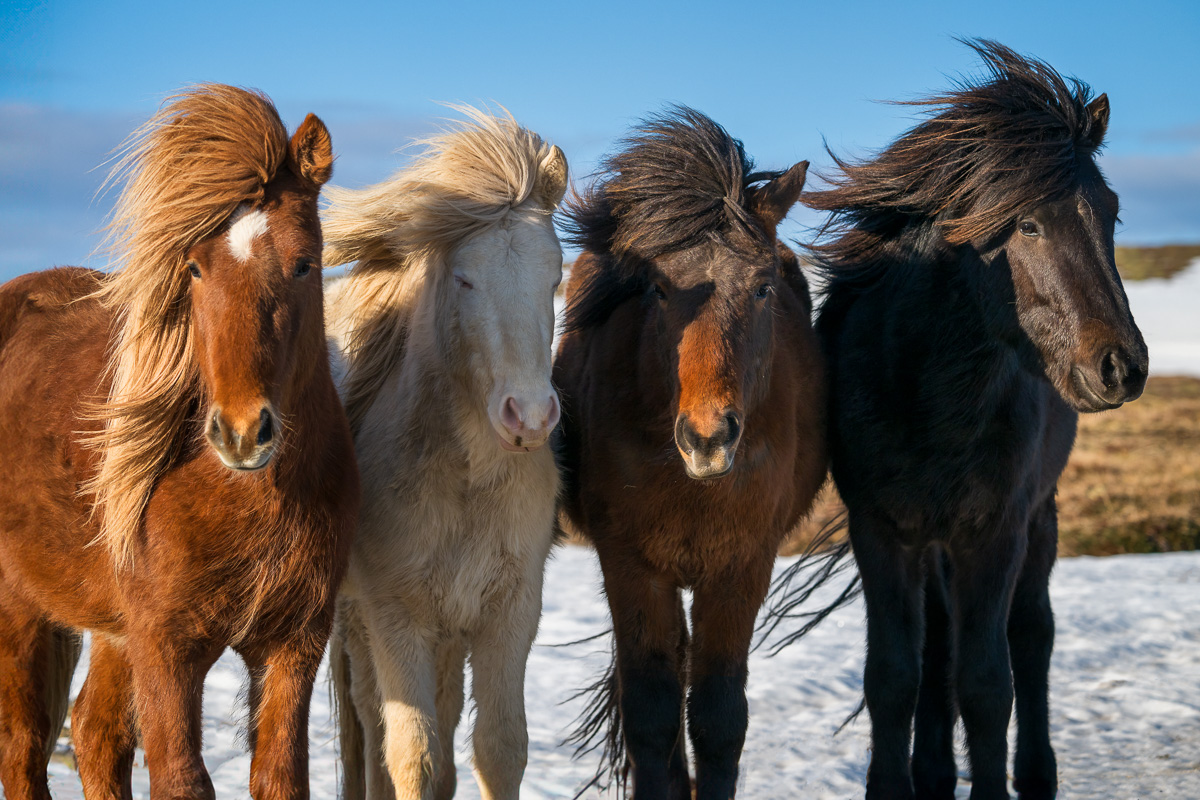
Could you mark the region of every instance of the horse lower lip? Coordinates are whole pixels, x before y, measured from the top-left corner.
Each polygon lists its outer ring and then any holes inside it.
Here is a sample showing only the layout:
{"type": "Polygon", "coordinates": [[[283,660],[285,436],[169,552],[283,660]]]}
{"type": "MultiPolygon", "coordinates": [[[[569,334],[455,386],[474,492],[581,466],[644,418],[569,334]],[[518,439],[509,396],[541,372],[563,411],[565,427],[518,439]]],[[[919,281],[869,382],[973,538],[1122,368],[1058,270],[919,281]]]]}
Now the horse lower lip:
{"type": "Polygon", "coordinates": [[[688,476],[694,480],[704,481],[717,479],[726,475],[733,469],[733,462],[731,458],[725,467],[719,470],[709,470],[703,471],[695,469],[689,460],[685,460],[686,469],[688,476]]]}
{"type": "Polygon", "coordinates": [[[1092,388],[1083,374],[1079,367],[1073,367],[1070,374],[1076,393],[1090,406],[1092,411],[1112,410],[1119,407],[1124,403],[1107,401],[1092,388]]]}

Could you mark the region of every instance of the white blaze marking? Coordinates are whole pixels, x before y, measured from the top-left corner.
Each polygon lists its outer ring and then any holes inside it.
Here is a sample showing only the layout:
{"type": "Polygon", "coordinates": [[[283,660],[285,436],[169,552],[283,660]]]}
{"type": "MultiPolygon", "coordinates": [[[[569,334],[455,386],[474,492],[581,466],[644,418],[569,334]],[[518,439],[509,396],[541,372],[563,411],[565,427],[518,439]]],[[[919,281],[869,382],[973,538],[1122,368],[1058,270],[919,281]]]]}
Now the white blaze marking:
{"type": "Polygon", "coordinates": [[[231,219],[232,223],[228,231],[227,237],[229,248],[236,259],[243,262],[248,261],[252,255],[252,244],[255,239],[268,231],[268,218],[265,212],[258,210],[250,211],[247,206],[241,206],[234,214],[231,219]]]}

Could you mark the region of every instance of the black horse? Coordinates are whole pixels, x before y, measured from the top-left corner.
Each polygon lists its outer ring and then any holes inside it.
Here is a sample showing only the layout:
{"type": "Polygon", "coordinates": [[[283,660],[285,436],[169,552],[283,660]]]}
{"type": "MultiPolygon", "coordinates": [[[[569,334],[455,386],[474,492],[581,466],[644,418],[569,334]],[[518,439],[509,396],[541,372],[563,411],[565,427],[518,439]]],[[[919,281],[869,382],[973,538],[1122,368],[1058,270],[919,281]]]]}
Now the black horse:
{"type": "Polygon", "coordinates": [[[873,741],[867,798],[953,798],[956,778],[952,735],[957,712],[966,727],[974,800],[1006,798],[1007,730],[1015,693],[1018,727],[1014,785],[1021,798],[1053,798],[1057,790],[1056,763],[1048,731],[1048,673],[1055,629],[1047,587],[1057,550],[1055,486],[1073,444],[1078,413],[1112,409],[1141,395],[1149,361],[1114,264],[1113,235],[1119,204],[1094,161],[1109,120],[1109,102],[1082,83],[992,41],[969,42],[986,62],[988,76],[916,104],[928,107],[928,117],[871,161],[840,161],[829,189],[805,194],[808,206],[833,213],[827,234],[810,250],[830,280],[818,326],[830,365],[831,470],[848,509],[850,535],[867,604],[868,646],[864,685],[873,741]]]}

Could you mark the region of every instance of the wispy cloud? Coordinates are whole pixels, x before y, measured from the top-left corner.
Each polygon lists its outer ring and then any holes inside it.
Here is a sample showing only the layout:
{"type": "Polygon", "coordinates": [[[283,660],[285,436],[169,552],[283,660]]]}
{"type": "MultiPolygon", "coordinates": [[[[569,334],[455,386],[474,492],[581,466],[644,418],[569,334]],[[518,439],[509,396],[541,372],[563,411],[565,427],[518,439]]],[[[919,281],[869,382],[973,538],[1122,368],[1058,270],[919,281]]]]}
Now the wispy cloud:
{"type": "MultiPolygon", "coordinates": [[[[0,280],[57,264],[85,263],[101,239],[98,233],[111,206],[113,195],[96,196],[107,174],[106,161],[128,133],[143,121],[137,114],[70,111],[38,104],[0,103],[0,280]]],[[[1200,149],[1199,145],[1182,154],[1102,155],[1102,166],[1121,198],[1123,226],[1118,232],[1118,241],[1145,244],[1200,241],[1200,149]]],[[[454,117],[453,112],[436,110],[427,116],[402,116],[379,107],[332,102],[313,106],[330,127],[337,156],[333,183],[354,188],[379,181],[407,162],[413,152],[404,145],[435,130],[441,117],[454,117]]],[[[585,183],[601,152],[611,145],[611,137],[581,133],[556,138],[553,131],[540,131],[567,151],[574,179],[585,183]]],[[[792,239],[807,239],[820,217],[799,207],[781,233],[792,239]]],[[[1200,141],[1200,126],[1185,126],[1160,132],[1174,141],[1200,141]]],[[[285,109],[284,117],[296,125],[305,110],[285,109]]],[[[102,260],[93,260],[89,265],[104,267],[102,260]]]]}
{"type": "Polygon", "coordinates": [[[1182,155],[1142,155],[1102,156],[1101,164],[1114,190],[1120,195],[1122,225],[1117,234],[1118,241],[1142,244],[1200,241],[1200,146],[1182,155]]]}
{"type": "Polygon", "coordinates": [[[1195,143],[1200,144],[1200,122],[1182,125],[1147,132],[1143,137],[1145,141],[1157,143],[1161,142],[1172,143],[1195,143]]]}

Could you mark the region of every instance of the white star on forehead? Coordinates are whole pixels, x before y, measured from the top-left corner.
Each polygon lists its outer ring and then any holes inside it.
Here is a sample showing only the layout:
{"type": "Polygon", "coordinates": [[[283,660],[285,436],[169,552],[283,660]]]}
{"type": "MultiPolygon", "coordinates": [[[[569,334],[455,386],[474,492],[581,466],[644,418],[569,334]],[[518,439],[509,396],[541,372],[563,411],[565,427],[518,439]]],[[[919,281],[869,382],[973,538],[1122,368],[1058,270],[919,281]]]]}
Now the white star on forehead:
{"type": "Polygon", "coordinates": [[[255,239],[268,231],[268,218],[265,212],[261,210],[250,210],[249,206],[241,205],[231,218],[231,224],[227,234],[227,239],[230,250],[237,260],[243,262],[248,261],[252,255],[252,246],[255,239]]]}

